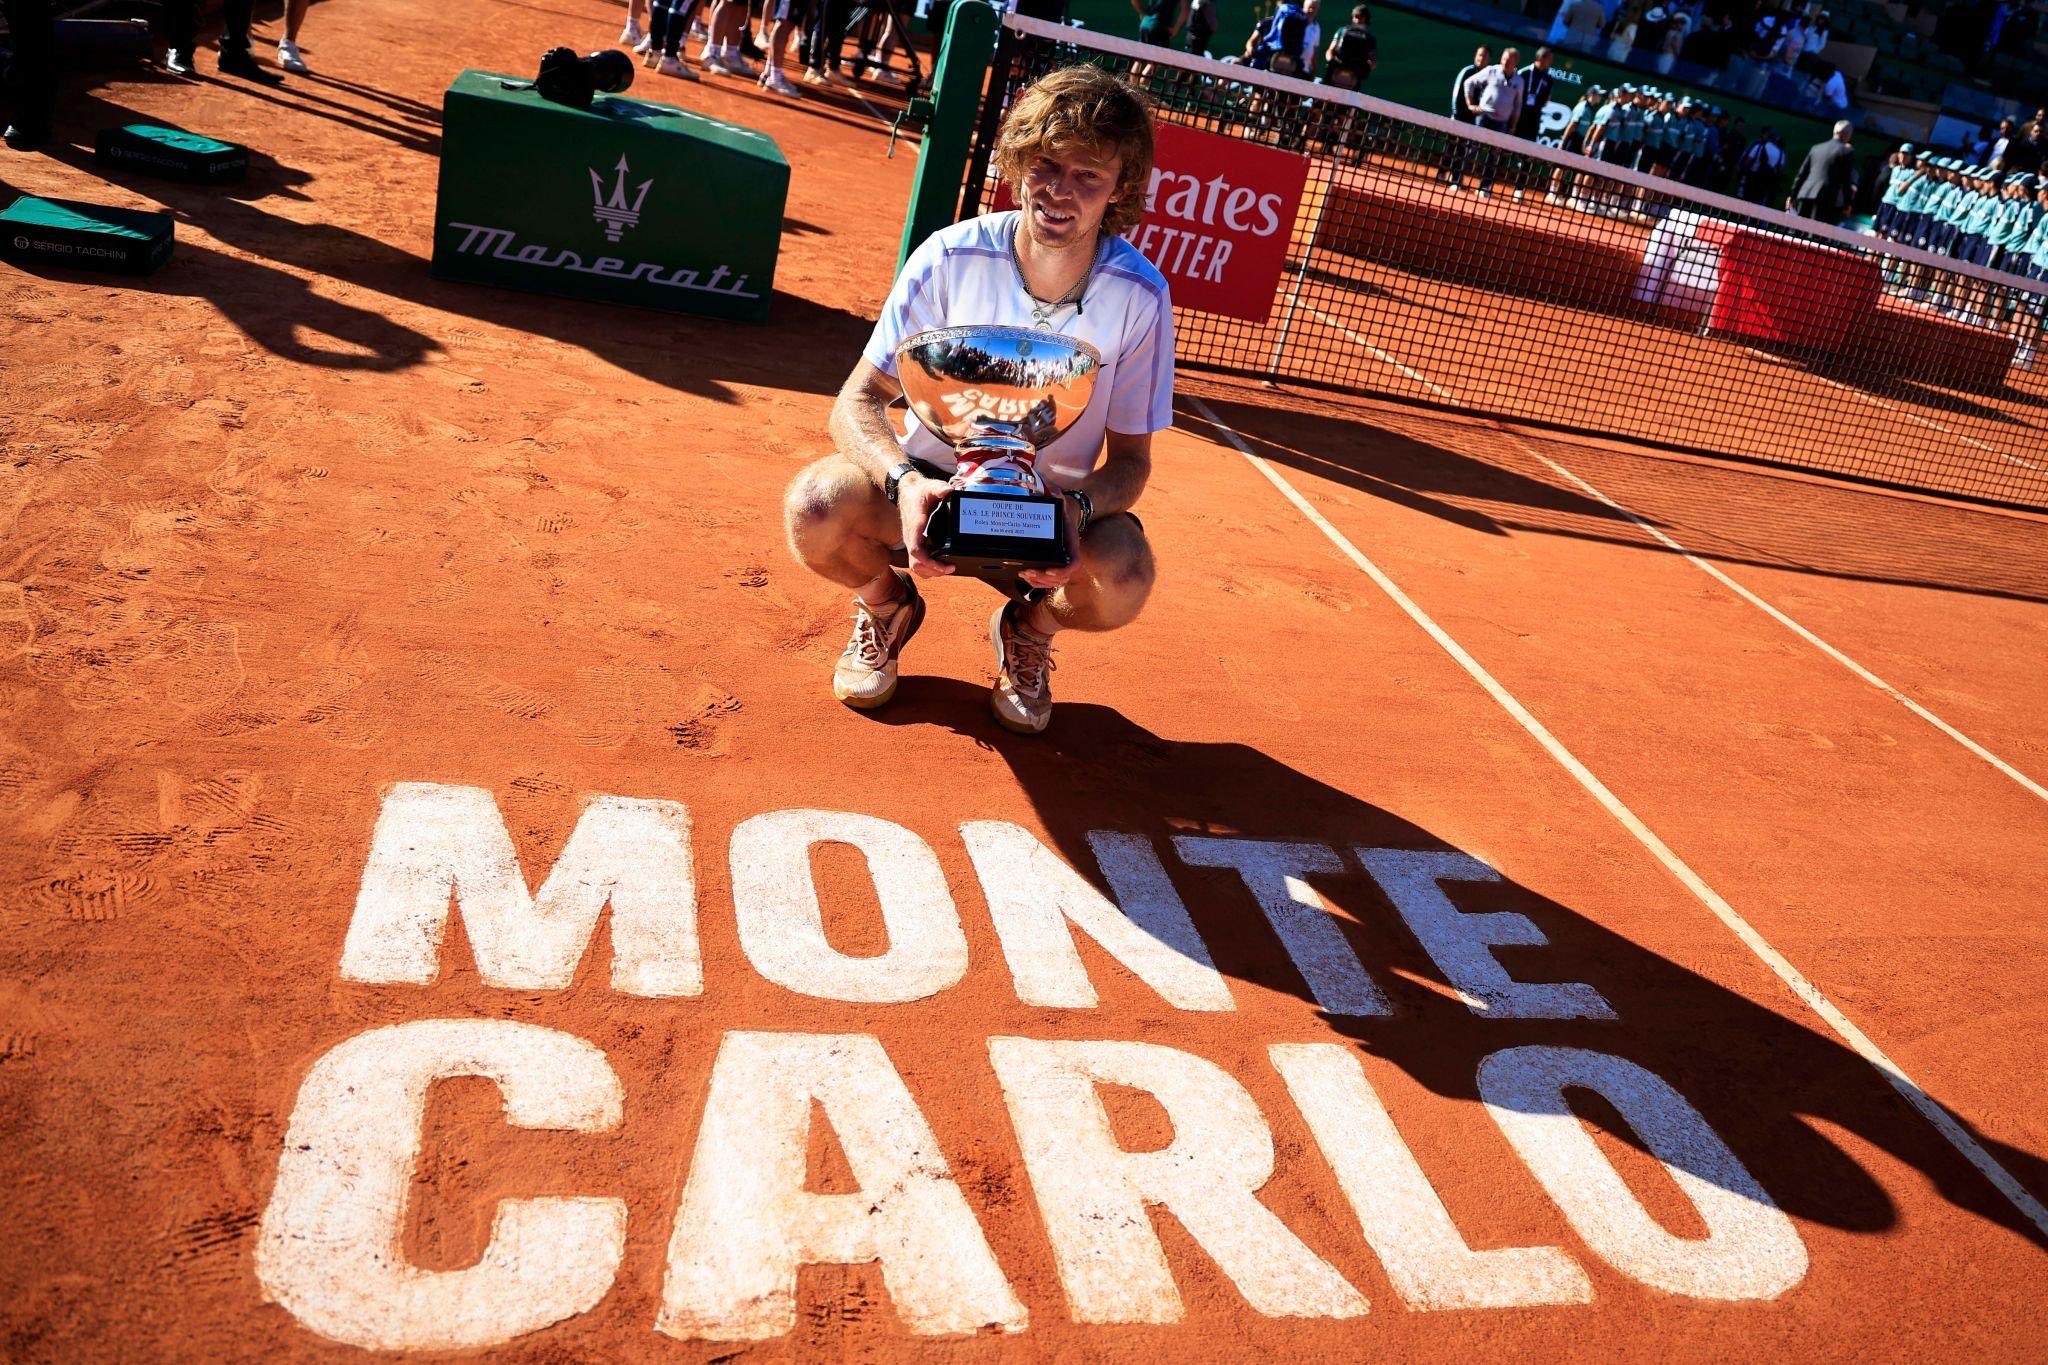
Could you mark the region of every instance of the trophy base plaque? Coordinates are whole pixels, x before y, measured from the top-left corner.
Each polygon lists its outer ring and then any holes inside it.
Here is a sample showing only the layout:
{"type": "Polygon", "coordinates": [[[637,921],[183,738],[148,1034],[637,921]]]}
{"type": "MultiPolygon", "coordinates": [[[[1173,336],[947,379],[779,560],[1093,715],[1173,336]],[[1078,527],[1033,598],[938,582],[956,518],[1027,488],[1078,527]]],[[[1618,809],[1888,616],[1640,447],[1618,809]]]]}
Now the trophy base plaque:
{"type": "Polygon", "coordinates": [[[926,526],[926,541],[933,555],[968,573],[1002,581],[1030,569],[1062,568],[1070,563],[1065,499],[1051,495],[978,492],[971,488],[951,490],[934,510],[926,526]]]}

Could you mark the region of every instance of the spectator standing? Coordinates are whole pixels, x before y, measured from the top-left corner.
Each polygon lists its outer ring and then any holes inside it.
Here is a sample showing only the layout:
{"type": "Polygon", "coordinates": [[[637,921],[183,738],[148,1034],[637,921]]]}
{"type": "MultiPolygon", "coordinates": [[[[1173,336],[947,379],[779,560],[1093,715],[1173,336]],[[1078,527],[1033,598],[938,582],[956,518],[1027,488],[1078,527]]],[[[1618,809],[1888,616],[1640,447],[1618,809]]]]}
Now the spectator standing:
{"type": "Polygon", "coordinates": [[[1829,13],[1823,9],[1808,29],[1803,47],[1806,56],[1816,57],[1827,47],[1831,36],[1831,19],[1829,13]]]}
{"type": "MultiPolygon", "coordinates": [[[[1521,115],[1525,78],[1519,70],[1519,51],[1509,47],[1503,53],[1499,63],[1485,68],[1467,78],[1464,89],[1465,98],[1478,116],[1476,121],[1482,126],[1503,134],[1511,134],[1521,115]]],[[[1480,198],[1490,198],[1494,159],[1491,153],[1481,153],[1481,168],[1477,193],[1480,198]]]]}
{"type": "Polygon", "coordinates": [[[1847,112],[1850,102],[1847,87],[1841,72],[1831,63],[1821,63],[1825,77],[1822,88],[1822,96],[1832,112],[1839,114],[1847,112]]]}
{"type": "Polygon", "coordinates": [[[1701,184],[1716,190],[1729,190],[1734,186],[1738,166],[1749,147],[1745,121],[1738,116],[1731,119],[1725,110],[1717,106],[1714,110],[1714,127],[1711,142],[1712,167],[1701,184]]]}
{"type": "MultiPolygon", "coordinates": [[[[1596,116],[1605,103],[1605,92],[1601,86],[1591,84],[1570,111],[1560,136],[1559,149],[1568,155],[1586,154],[1586,144],[1596,116]]],[[[1567,196],[1565,185],[1566,170],[1561,166],[1553,171],[1545,198],[1546,202],[1558,202],[1567,196]]]]}
{"type": "Polygon", "coordinates": [[[1334,35],[1325,56],[1325,82],[1346,89],[1359,89],[1369,78],[1377,61],[1377,41],[1372,31],[1370,9],[1361,3],[1351,11],[1351,20],[1334,35]]]}
{"type": "Polygon", "coordinates": [[[1130,0],[1139,17],[1138,36],[1140,41],[1163,47],[1171,47],[1173,38],[1186,25],[1188,14],[1188,0],[1130,0]]]}
{"type": "Polygon", "coordinates": [[[1615,19],[1610,32],[1606,53],[1607,60],[1614,63],[1625,63],[1635,43],[1640,19],[1640,5],[1631,2],[1615,19]]]}
{"type": "MultiPolygon", "coordinates": [[[[224,74],[236,75],[262,85],[282,84],[283,77],[258,63],[249,46],[253,0],[222,0],[222,29],[218,44],[218,69],[224,74]]],[[[198,31],[198,0],[166,0],[160,11],[166,26],[167,49],[163,69],[178,76],[195,75],[194,55],[198,31]]]]}
{"type": "Polygon", "coordinates": [[[800,88],[786,77],[783,66],[791,35],[800,35],[804,28],[809,6],[808,0],[765,0],[763,10],[765,47],[759,85],[770,93],[793,99],[803,97],[800,88]]]}
{"type": "Polygon", "coordinates": [[[1304,12],[1309,20],[1305,33],[1302,46],[1302,65],[1298,73],[1304,78],[1314,78],[1318,65],[1322,32],[1319,20],[1320,0],[1301,0],[1304,12]]]}
{"type": "Polygon", "coordinates": [[[1567,0],[1560,12],[1564,32],[1559,41],[1576,50],[1590,53],[1597,47],[1601,30],[1605,25],[1606,15],[1598,0],[1567,0]]]}
{"type": "MultiPolygon", "coordinates": [[[[284,70],[296,74],[306,74],[310,71],[297,42],[308,8],[309,0],[287,0],[284,18],[285,30],[277,45],[277,62],[284,70]]],[[[644,6],[645,0],[635,0],[644,6]]]]}
{"type": "Polygon", "coordinates": [[[1830,138],[1809,150],[1795,175],[1793,191],[1785,206],[1805,218],[1831,222],[1838,222],[1854,190],[1854,166],[1851,145],[1853,126],[1845,120],[1835,123],[1830,138]]]}
{"type": "MultiPolygon", "coordinates": [[[[628,0],[628,16],[617,43],[643,55],[648,49],[652,21],[650,0],[628,0]]],[[[295,36],[296,29],[289,21],[290,12],[294,7],[303,12],[303,2],[296,5],[288,4],[288,37],[295,36]]]]}
{"type": "Polygon", "coordinates": [[[697,72],[686,63],[682,50],[698,0],[651,0],[648,31],[643,51],[643,65],[657,69],[660,74],[691,82],[700,80],[697,72]]]}
{"type": "Polygon", "coordinates": [[[1736,192],[1738,197],[1750,202],[1767,205],[1776,189],[1785,158],[1780,138],[1775,129],[1766,127],[1756,142],[1743,153],[1737,164],[1736,192]]]}
{"type": "Polygon", "coordinates": [[[1661,74],[1668,74],[1675,64],[1682,49],[1687,30],[1683,25],[1673,22],[1667,26],[1660,40],[1660,49],[1654,63],[1656,70],[1661,74]]]}
{"type": "Polygon", "coordinates": [[[1192,0],[1186,26],[1187,48],[1189,52],[1199,56],[1209,56],[1209,44],[1219,26],[1215,0],[1192,0]]]}
{"type": "MultiPolygon", "coordinates": [[[[1370,8],[1360,3],[1351,12],[1350,21],[1334,35],[1324,56],[1324,83],[1339,89],[1358,90],[1368,80],[1376,63],[1377,43],[1370,26],[1370,8]]],[[[1347,105],[1334,107],[1324,104],[1318,117],[1324,121],[1324,143],[1334,152],[1339,143],[1349,148],[1352,164],[1361,164],[1366,148],[1357,133],[1360,111],[1347,105]]]]}
{"type": "Polygon", "coordinates": [[[1553,84],[1552,65],[1555,54],[1550,46],[1538,47],[1531,65],[1523,74],[1523,89],[1517,121],[1513,130],[1524,139],[1535,141],[1540,134],[1543,114],[1550,102],[1553,84]]]}
{"type": "MultiPolygon", "coordinates": [[[[1455,75],[1451,90],[1451,115],[1454,120],[1470,124],[1478,123],[1480,116],[1477,109],[1466,96],[1466,84],[1471,78],[1491,64],[1491,50],[1482,44],[1475,51],[1473,60],[1455,75]]],[[[1470,143],[1462,138],[1455,138],[1450,145],[1445,167],[1439,178],[1446,180],[1457,190],[1462,190],[1462,174],[1470,155],[1470,143]]]]}
{"type": "Polygon", "coordinates": [[[2038,112],[2035,119],[2025,126],[2020,135],[2007,150],[2006,157],[2009,168],[2028,173],[2038,174],[2048,167],[2048,122],[2038,112]]]}
{"type": "Polygon", "coordinates": [[[1261,29],[1256,30],[1246,56],[1246,65],[1284,75],[1300,75],[1305,67],[1304,51],[1313,19],[1306,9],[1290,0],[1285,1],[1261,29]]]}
{"type": "Polygon", "coordinates": [[[1987,164],[1998,169],[2006,169],[2006,158],[2016,139],[2015,121],[2009,117],[2000,121],[1983,160],[1987,164]]]}

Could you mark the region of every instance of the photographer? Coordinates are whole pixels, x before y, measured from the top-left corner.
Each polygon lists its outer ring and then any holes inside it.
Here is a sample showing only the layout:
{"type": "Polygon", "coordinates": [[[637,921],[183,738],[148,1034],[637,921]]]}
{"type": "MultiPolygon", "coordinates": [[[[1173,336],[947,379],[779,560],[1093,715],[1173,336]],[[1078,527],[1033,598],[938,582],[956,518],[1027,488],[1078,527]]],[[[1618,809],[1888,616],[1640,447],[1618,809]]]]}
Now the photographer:
{"type": "Polygon", "coordinates": [[[1036,470],[1065,501],[1071,566],[1023,573],[989,624],[998,673],[990,704],[999,723],[1034,734],[1050,722],[1051,638],[1062,629],[1106,631],[1128,624],[1141,610],[1153,581],[1153,555],[1132,508],[1149,477],[1151,434],[1172,425],[1173,331],[1167,284],[1160,272],[1122,236],[1144,213],[1153,156],[1151,111],[1124,80],[1085,64],[1045,75],[1015,101],[998,138],[992,161],[1022,210],[988,214],[942,229],[917,248],[898,276],[867,346],[835,403],[829,427],[837,452],[806,467],[791,484],[783,505],[790,549],[805,568],[855,591],[854,630],[834,672],[834,696],[857,709],[880,707],[895,694],[900,653],[924,620],[925,606],[915,581],[955,572],[931,554],[924,531],[957,461],[952,446],[910,416],[899,431],[887,411],[901,391],[895,351],[909,337],[936,327],[984,325],[1035,328],[1087,342],[1101,357],[1089,401],[1072,426],[1038,452],[1036,470]]]}

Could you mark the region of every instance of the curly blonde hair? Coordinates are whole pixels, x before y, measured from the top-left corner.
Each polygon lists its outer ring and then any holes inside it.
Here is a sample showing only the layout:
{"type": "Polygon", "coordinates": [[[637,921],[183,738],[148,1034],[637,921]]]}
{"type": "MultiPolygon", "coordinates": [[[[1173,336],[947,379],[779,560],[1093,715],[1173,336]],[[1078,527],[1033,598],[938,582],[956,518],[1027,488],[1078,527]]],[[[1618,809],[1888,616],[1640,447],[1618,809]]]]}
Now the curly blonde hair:
{"type": "Polygon", "coordinates": [[[1154,158],[1152,114],[1147,100],[1125,80],[1097,66],[1082,64],[1056,70],[1037,80],[1019,95],[1006,116],[992,154],[994,168],[1020,204],[1024,202],[1024,174],[1040,155],[1059,156],[1079,148],[1112,149],[1122,158],[1119,179],[1101,223],[1101,232],[1119,235],[1136,225],[1145,212],[1145,195],[1154,158]]]}

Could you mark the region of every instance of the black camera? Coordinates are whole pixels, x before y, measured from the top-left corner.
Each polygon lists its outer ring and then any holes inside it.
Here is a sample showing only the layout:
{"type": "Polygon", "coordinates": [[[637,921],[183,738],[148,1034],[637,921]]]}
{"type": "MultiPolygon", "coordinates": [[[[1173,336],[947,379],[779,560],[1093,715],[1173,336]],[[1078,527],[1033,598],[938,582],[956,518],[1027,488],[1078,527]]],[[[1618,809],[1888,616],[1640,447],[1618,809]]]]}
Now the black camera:
{"type": "Polygon", "coordinates": [[[533,87],[538,94],[552,102],[587,109],[597,93],[615,94],[623,91],[631,85],[634,73],[630,57],[611,48],[581,57],[571,48],[563,46],[551,49],[542,56],[538,75],[533,87]]]}

